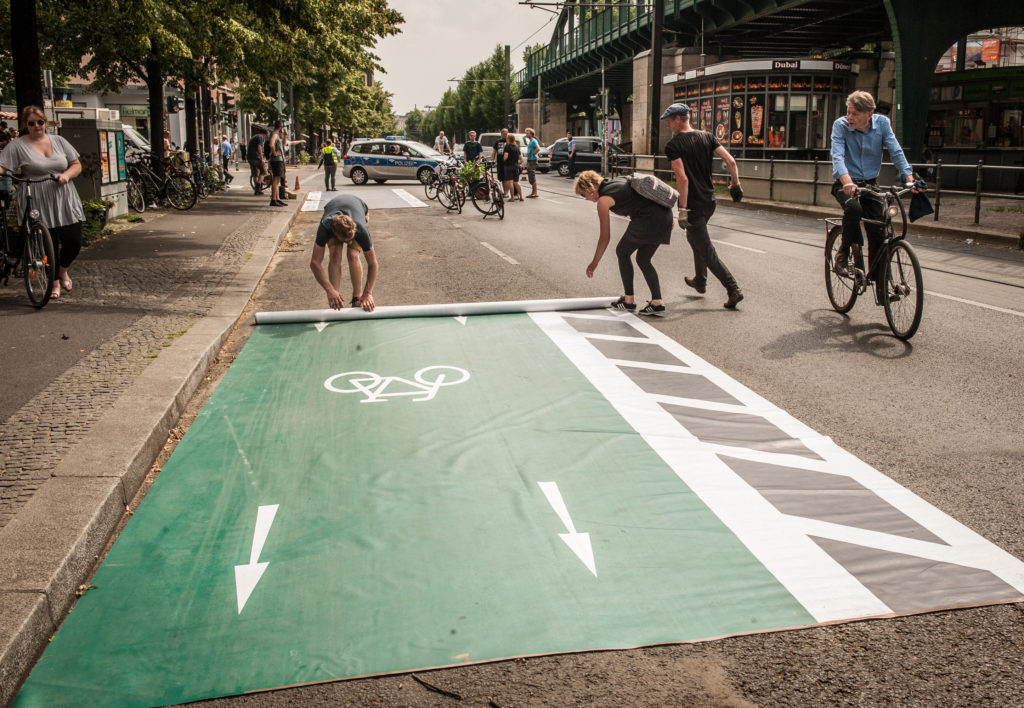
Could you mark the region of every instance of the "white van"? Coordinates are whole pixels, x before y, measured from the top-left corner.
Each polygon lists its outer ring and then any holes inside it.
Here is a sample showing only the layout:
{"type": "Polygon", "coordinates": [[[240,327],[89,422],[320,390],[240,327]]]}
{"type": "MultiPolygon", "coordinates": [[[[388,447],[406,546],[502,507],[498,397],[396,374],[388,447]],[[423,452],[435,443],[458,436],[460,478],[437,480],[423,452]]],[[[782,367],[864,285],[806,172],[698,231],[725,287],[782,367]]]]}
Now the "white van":
{"type": "MultiPolygon", "coordinates": [[[[500,141],[501,137],[500,132],[489,132],[479,135],[478,140],[483,148],[483,157],[487,160],[492,160],[493,153],[495,144],[500,141]]],[[[525,133],[518,133],[514,133],[522,152],[525,161],[527,140],[525,133]]],[[[541,148],[545,147],[543,142],[538,141],[541,148]]]]}

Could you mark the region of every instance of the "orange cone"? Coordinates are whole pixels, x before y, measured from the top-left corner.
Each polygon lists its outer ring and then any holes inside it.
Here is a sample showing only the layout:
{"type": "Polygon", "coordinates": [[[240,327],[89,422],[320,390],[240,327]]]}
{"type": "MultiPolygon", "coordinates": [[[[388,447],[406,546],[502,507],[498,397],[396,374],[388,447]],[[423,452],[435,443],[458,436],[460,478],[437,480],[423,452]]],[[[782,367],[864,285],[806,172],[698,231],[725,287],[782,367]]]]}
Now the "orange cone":
{"type": "Polygon", "coordinates": [[[296,174],[294,190],[292,191],[300,191],[300,187],[299,180],[298,176],[296,174]]]}

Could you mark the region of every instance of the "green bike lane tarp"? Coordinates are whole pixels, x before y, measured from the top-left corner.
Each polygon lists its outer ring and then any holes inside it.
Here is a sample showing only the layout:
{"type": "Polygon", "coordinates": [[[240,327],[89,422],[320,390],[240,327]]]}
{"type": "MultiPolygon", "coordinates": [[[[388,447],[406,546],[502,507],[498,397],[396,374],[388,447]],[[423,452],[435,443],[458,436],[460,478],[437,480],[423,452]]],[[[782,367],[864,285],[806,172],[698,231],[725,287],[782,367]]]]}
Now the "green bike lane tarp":
{"type": "Polygon", "coordinates": [[[858,482],[861,464],[630,315],[591,313],[510,314],[261,326],[254,333],[178,447],[23,688],[15,706],[154,706],[312,682],[531,655],[688,641],[937,607],[1010,600],[1020,595],[1020,563],[984,543],[992,568],[967,567],[947,549],[963,528],[925,526],[942,515],[924,505],[903,513],[888,503],[906,491],[882,483],[880,492],[858,482]],[[909,576],[919,574],[916,552],[930,568],[949,565],[947,595],[916,602],[887,564],[906,556],[909,576]],[[807,518],[805,530],[751,533],[743,525],[766,514],[772,519],[807,518]],[[863,523],[802,507],[814,493],[825,507],[863,506],[863,523]],[[848,601],[828,581],[830,573],[854,588],[848,601]],[[835,607],[807,599],[818,594],[836,597],[835,607]],[[740,497],[737,510],[722,511],[726,497],[740,497]],[[848,535],[829,532],[840,523],[848,535]]]}

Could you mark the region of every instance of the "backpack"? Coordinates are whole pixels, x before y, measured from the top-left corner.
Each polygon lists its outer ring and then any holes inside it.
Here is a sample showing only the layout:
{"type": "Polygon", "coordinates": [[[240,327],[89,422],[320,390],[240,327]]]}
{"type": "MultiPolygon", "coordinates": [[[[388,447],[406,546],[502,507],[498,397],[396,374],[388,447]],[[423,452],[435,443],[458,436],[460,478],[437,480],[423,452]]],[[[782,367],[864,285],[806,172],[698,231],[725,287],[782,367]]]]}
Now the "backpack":
{"type": "Polygon", "coordinates": [[[640,174],[634,174],[628,181],[630,187],[640,196],[666,208],[672,208],[678,204],[679,194],[675,189],[654,175],[640,174]]]}

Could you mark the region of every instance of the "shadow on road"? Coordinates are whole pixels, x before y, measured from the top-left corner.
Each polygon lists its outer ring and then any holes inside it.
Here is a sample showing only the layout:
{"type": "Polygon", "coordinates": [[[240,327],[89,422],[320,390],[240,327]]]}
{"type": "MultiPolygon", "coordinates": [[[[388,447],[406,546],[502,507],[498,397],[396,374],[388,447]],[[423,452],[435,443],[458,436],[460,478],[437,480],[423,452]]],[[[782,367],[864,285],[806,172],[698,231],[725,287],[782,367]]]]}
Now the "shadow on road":
{"type": "Polygon", "coordinates": [[[805,312],[800,318],[807,324],[803,328],[783,334],[761,349],[768,359],[787,359],[798,353],[817,351],[846,351],[854,349],[882,359],[899,359],[910,355],[913,351],[912,344],[895,338],[884,322],[853,324],[848,316],[829,309],[818,309],[805,312]]]}

